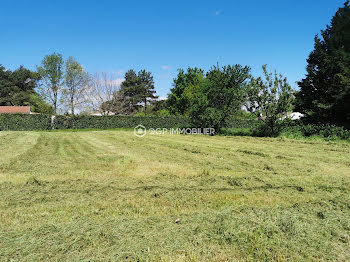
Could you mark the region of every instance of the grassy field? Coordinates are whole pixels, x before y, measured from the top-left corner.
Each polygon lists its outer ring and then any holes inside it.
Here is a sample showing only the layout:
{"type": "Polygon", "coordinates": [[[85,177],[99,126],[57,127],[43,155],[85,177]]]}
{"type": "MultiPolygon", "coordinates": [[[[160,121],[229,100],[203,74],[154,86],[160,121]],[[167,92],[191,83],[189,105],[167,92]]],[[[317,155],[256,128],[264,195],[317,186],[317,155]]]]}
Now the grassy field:
{"type": "Polygon", "coordinates": [[[0,261],[229,261],[323,261],[350,261],[350,143],[242,137],[163,135],[149,135],[139,139],[130,131],[89,131],[69,132],[0,132],[0,261]]]}

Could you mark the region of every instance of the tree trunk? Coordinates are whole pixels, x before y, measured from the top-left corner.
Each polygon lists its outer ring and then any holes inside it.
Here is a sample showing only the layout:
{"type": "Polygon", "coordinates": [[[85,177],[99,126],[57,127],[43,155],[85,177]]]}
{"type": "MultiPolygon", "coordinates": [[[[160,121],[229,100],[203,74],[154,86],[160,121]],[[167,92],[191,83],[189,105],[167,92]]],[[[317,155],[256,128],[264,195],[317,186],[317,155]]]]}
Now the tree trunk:
{"type": "Polygon", "coordinates": [[[71,100],[71,112],[74,117],[75,112],[74,103],[74,99],[72,95],[71,100]]]}

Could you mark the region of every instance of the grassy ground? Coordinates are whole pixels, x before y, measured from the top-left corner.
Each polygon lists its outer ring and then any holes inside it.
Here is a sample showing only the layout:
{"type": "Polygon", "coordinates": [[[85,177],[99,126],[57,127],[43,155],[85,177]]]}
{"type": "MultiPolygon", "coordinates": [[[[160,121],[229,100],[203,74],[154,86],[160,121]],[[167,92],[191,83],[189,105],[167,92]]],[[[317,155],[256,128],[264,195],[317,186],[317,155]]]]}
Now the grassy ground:
{"type": "Polygon", "coordinates": [[[249,260],[270,261],[315,261],[330,260],[345,261],[350,260],[350,143],[242,137],[163,135],[148,135],[142,138],[135,137],[132,131],[118,131],[58,132],[0,132],[0,261],[146,261],[245,261],[249,260]]]}

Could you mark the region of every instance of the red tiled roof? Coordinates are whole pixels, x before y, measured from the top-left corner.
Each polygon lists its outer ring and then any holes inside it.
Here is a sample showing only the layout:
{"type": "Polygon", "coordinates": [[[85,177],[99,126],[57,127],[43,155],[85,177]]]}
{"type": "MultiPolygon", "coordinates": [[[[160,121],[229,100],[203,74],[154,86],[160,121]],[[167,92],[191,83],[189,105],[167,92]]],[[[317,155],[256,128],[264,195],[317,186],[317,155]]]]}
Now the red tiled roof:
{"type": "Polygon", "coordinates": [[[29,114],[31,113],[30,108],[30,106],[0,106],[0,114],[3,113],[16,113],[29,114]]]}

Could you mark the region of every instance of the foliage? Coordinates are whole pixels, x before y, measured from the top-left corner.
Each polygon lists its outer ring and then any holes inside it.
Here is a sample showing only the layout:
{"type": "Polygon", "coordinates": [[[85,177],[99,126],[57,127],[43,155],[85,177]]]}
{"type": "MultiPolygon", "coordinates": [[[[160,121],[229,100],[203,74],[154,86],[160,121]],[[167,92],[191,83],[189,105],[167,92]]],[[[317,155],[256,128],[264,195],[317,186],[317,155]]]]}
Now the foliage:
{"type": "Polygon", "coordinates": [[[321,31],[321,37],[317,36],[315,38],[314,50],[310,54],[308,59],[307,72],[306,78],[299,82],[300,90],[297,96],[297,110],[307,115],[310,122],[320,122],[340,125],[344,125],[350,127],[350,41],[350,10],[349,1],[347,1],[344,6],[338,10],[332,19],[330,26],[327,26],[326,30],[321,31]]]}
{"type": "Polygon", "coordinates": [[[226,128],[233,128],[231,129],[238,128],[252,128],[256,127],[260,123],[259,121],[255,119],[243,118],[239,118],[236,116],[231,116],[227,118],[227,119],[224,126],[226,128]]]}
{"type": "Polygon", "coordinates": [[[29,99],[29,103],[31,107],[31,111],[37,113],[45,114],[49,115],[53,115],[54,113],[53,107],[46,102],[41,97],[39,94],[32,94],[29,99]]]}
{"type": "Polygon", "coordinates": [[[96,129],[126,128],[133,128],[140,124],[141,124],[147,128],[170,128],[185,127],[189,126],[189,121],[187,118],[183,117],[168,116],[164,117],[156,116],[87,116],[84,115],[80,116],[56,116],[54,123],[54,129],[87,129],[91,128],[96,129]]]}
{"type": "Polygon", "coordinates": [[[230,136],[253,136],[253,133],[252,128],[222,128],[219,133],[221,134],[219,135],[230,136]]]}
{"type": "Polygon", "coordinates": [[[0,114],[0,131],[13,130],[13,131],[28,130],[50,130],[51,128],[51,116],[49,115],[37,114],[32,115],[28,114],[0,114]]]}
{"type": "Polygon", "coordinates": [[[265,133],[265,135],[275,135],[279,132],[278,128],[281,120],[288,112],[292,110],[293,98],[294,100],[293,90],[286,80],[281,74],[277,75],[277,73],[272,74],[267,71],[266,65],[263,65],[263,69],[265,80],[260,77],[254,78],[252,75],[246,91],[246,101],[245,106],[249,112],[256,115],[257,118],[264,123],[259,129],[259,133],[265,133]]]}
{"type": "Polygon", "coordinates": [[[13,71],[5,69],[4,67],[0,65],[0,106],[26,106],[31,105],[31,96],[36,94],[35,89],[37,85],[37,81],[41,78],[38,74],[27,69],[22,66],[20,66],[17,70],[13,71]]]}
{"type": "Polygon", "coordinates": [[[40,114],[29,115],[25,114],[0,114],[0,130],[39,130],[62,129],[102,129],[125,128],[133,128],[140,124],[144,125],[147,128],[175,128],[190,127],[190,122],[187,117],[163,115],[156,116],[96,116],[82,115],[72,116],[60,115],[56,116],[52,125],[51,122],[51,116],[40,114]]]}
{"type": "Polygon", "coordinates": [[[309,137],[316,136],[327,139],[336,140],[350,140],[350,130],[345,129],[345,128],[328,124],[305,124],[301,122],[295,122],[297,123],[292,123],[283,127],[280,136],[294,136],[309,137]]]}
{"type": "Polygon", "coordinates": [[[225,126],[225,123],[229,117],[240,109],[244,101],[244,94],[246,87],[246,80],[248,80],[250,68],[246,66],[237,65],[220,67],[214,66],[206,75],[206,77],[193,92],[191,92],[189,115],[190,116],[194,126],[201,127],[211,127],[218,131],[221,128],[225,126]]]}
{"type": "Polygon", "coordinates": [[[135,116],[143,114],[144,115],[163,116],[169,116],[171,115],[168,109],[167,100],[155,100],[147,109],[147,111],[145,111],[134,114],[135,116]]]}
{"type": "Polygon", "coordinates": [[[169,111],[173,114],[187,115],[189,110],[191,106],[191,98],[194,90],[198,89],[199,86],[202,82],[204,78],[204,71],[196,67],[194,68],[188,67],[186,73],[183,69],[179,69],[177,77],[174,80],[174,86],[171,90],[171,92],[168,97],[167,103],[169,108],[169,111]]]}
{"type": "Polygon", "coordinates": [[[63,84],[64,78],[64,62],[61,54],[54,53],[50,55],[46,55],[43,59],[41,63],[42,65],[37,67],[38,72],[41,77],[42,85],[41,89],[41,94],[46,100],[50,102],[53,107],[55,115],[57,113],[58,101],[61,89],[63,84]]]}
{"type": "Polygon", "coordinates": [[[116,94],[114,98],[116,102],[119,109],[118,113],[125,114],[131,114],[137,112],[143,104],[144,111],[146,111],[148,105],[155,101],[157,97],[155,94],[153,77],[149,71],[142,70],[137,73],[133,70],[129,70],[125,75],[125,80],[121,83],[121,88],[116,94]]]}
{"type": "Polygon", "coordinates": [[[63,90],[64,100],[70,109],[70,113],[74,116],[76,107],[83,105],[86,101],[86,91],[88,86],[91,79],[90,75],[86,72],[81,64],[72,57],[69,57],[65,63],[65,86],[63,90]]]}

